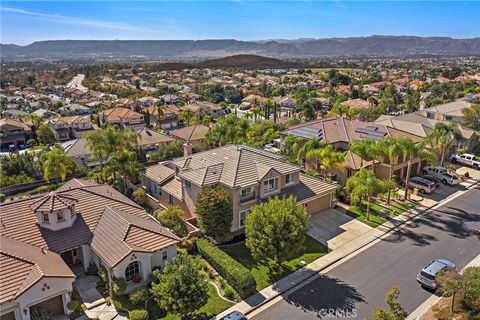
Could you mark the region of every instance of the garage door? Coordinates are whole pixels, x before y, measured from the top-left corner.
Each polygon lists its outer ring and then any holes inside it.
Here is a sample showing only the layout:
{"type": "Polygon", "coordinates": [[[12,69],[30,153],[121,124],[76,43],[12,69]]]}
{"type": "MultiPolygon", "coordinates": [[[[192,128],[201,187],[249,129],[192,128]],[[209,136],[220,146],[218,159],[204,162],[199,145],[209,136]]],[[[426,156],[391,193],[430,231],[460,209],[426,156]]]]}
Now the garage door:
{"type": "Polygon", "coordinates": [[[53,316],[53,315],[57,315],[64,314],[63,302],[62,297],[61,295],[55,297],[30,307],[30,311],[32,312],[36,311],[37,312],[46,312],[53,316]]]}
{"type": "Polygon", "coordinates": [[[328,195],[314,199],[305,204],[306,209],[309,214],[313,214],[327,209],[330,208],[330,194],[328,195]]]}
{"type": "Polygon", "coordinates": [[[13,310],[12,312],[10,312],[0,316],[0,320],[15,320],[15,315],[13,310]]]}

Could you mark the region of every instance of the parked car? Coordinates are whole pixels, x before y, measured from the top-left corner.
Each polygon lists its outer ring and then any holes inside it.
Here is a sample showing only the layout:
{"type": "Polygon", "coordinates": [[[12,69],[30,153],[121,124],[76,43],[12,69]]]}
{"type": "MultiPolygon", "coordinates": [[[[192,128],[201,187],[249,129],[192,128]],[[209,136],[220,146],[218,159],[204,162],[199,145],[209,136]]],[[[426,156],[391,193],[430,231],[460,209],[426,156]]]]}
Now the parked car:
{"type": "Polygon", "coordinates": [[[462,155],[453,154],[451,157],[451,162],[454,163],[459,163],[472,167],[477,170],[480,169],[480,161],[478,160],[477,159],[475,155],[471,154],[460,154],[462,155]]]}
{"type": "Polygon", "coordinates": [[[435,183],[431,181],[425,179],[418,176],[412,177],[409,181],[408,187],[410,188],[414,188],[418,189],[420,193],[425,194],[429,194],[433,192],[436,188],[435,183]]]}
{"type": "Polygon", "coordinates": [[[441,270],[448,269],[453,269],[456,267],[454,263],[448,260],[444,259],[436,259],[429,264],[421,270],[417,276],[417,281],[423,286],[434,290],[438,287],[435,281],[436,276],[441,270]]]}
{"type": "Polygon", "coordinates": [[[240,312],[238,311],[234,311],[219,319],[222,320],[247,320],[246,316],[240,312]]]}
{"type": "Polygon", "coordinates": [[[456,185],[460,183],[461,179],[453,174],[449,173],[447,169],[440,166],[435,167],[429,166],[425,166],[422,170],[423,173],[426,174],[433,176],[439,179],[443,184],[456,185]]]}
{"type": "Polygon", "coordinates": [[[435,183],[436,188],[440,187],[442,183],[439,179],[433,176],[426,174],[428,175],[423,175],[419,176],[427,180],[431,181],[435,183]]]}

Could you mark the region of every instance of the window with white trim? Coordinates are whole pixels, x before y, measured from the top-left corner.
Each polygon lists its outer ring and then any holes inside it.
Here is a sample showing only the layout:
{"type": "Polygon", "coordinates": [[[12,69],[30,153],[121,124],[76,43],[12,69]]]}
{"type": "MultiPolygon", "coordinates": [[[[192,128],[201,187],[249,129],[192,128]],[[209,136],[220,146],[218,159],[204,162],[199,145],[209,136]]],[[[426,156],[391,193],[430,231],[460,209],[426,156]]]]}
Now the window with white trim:
{"type": "Polygon", "coordinates": [[[247,197],[252,193],[253,193],[253,189],[250,185],[249,187],[244,187],[246,188],[241,189],[241,196],[242,198],[247,197]]]}
{"type": "Polygon", "coordinates": [[[49,220],[49,214],[47,213],[42,213],[42,218],[43,222],[47,222],[48,224],[49,220]]]}
{"type": "Polygon", "coordinates": [[[162,254],[162,260],[167,260],[168,258],[168,252],[167,251],[163,251],[162,254]]]}
{"type": "Polygon", "coordinates": [[[294,182],[294,174],[292,173],[288,174],[285,177],[285,183],[286,185],[290,184],[294,182]]]}
{"type": "Polygon", "coordinates": [[[173,205],[174,201],[174,197],[173,196],[169,194],[168,197],[168,203],[171,205],[173,205]]]}
{"type": "Polygon", "coordinates": [[[140,269],[138,261],[133,261],[133,262],[129,264],[125,270],[125,279],[126,281],[130,281],[136,277],[139,277],[140,275],[140,269]]]}
{"type": "Polygon", "coordinates": [[[273,192],[277,190],[277,178],[270,178],[272,179],[265,180],[263,184],[263,187],[264,193],[269,193],[273,192]]]}
{"type": "Polygon", "coordinates": [[[66,220],[65,219],[64,216],[62,212],[57,212],[57,220],[58,222],[62,222],[66,220]]]}
{"type": "Polygon", "coordinates": [[[184,180],[184,184],[187,189],[191,189],[191,182],[187,180],[184,180]]]}
{"type": "Polygon", "coordinates": [[[243,210],[239,212],[239,227],[242,228],[245,226],[245,222],[248,215],[251,211],[251,208],[245,210],[243,210]]]}

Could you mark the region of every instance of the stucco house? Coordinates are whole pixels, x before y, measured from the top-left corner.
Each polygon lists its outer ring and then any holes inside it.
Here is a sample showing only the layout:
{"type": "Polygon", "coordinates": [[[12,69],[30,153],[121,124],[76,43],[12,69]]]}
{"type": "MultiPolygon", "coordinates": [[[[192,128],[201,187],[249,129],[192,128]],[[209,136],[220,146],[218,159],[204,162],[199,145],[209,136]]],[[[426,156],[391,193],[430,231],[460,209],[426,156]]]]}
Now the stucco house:
{"type": "Polygon", "coordinates": [[[138,131],[145,128],[144,115],[127,108],[119,107],[113,107],[115,108],[108,109],[98,113],[101,124],[115,124],[119,126],[124,129],[130,129],[138,131]]]}
{"type": "Polygon", "coordinates": [[[188,221],[195,219],[195,205],[197,194],[207,186],[221,185],[227,189],[231,194],[233,206],[233,219],[230,231],[234,232],[243,229],[245,220],[253,206],[262,202],[273,196],[285,197],[293,195],[300,204],[304,205],[310,214],[318,213],[334,205],[337,185],[320,180],[303,174],[300,167],[290,164],[281,156],[243,145],[230,145],[194,154],[191,153],[191,144],[185,143],[184,157],[160,163],[149,167],[142,173],[143,184],[150,195],[156,198],[162,206],[179,205],[185,212],[184,218],[188,221]]]}
{"type": "Polygon", "coordinates": [[[32,131],[29,125],[21,121],[9,118],[0,119],[0,130],[1,150],[9,150],[10,146],[12,146],[15,148],[25,148],[27,141],[31,135],[32,131]]]}
{"type": "Polygon", "coordinates": [[[148,281],[153,269],[162,267],[176,255],[176,248],[179,238],[162,226],[142,208],[108,185],[101,185],[93,182],[73,179],[55,191],[45,195],[33,196],[5,203],[0,206],[0,228],[2,238],[0,242],[0,280],[2,289],[0,295],[0,315],[7,320],[29,320],[34,309],[42,309],[54,316],[68,313],[66,305],[69,301],[76,275],[83,273],[92,264],[106,268],[110,276],[118,278],[123,277],[127,282],[127,291],[132,289],[136,284],[148,281]]]}

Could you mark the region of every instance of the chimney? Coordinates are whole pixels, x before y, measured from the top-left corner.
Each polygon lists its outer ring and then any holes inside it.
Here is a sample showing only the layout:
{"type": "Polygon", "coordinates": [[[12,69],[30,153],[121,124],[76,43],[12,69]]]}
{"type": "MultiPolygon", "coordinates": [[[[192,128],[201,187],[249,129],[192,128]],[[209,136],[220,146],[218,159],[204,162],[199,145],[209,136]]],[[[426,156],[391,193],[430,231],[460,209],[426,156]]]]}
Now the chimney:
{"type": "Polygon", "coordinates": [[[191,141],[188,141],[183,144],[184,153],[184,157],[188,157],[188,156],[192,155],[192,146],[190,142],[191,141]]]}

